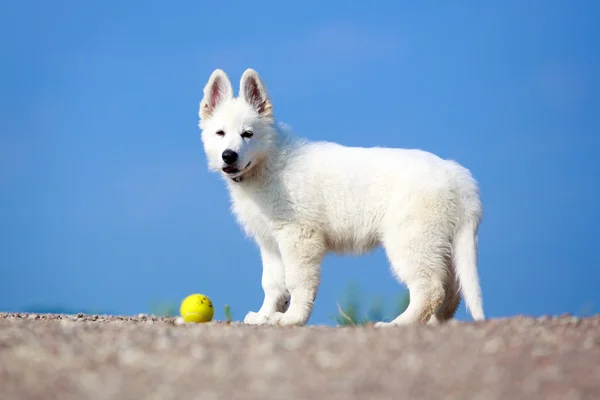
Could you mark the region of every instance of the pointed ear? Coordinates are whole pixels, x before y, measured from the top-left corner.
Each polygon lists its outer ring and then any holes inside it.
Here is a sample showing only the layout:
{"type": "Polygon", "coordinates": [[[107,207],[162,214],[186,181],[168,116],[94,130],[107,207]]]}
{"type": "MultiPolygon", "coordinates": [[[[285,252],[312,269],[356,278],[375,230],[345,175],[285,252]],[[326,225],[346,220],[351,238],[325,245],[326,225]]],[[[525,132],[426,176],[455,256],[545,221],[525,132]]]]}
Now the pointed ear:
{"type": "Polygon", "coordinates": [[[204,89],[204,96],[200,105],[200,116],[203,120],[208,119],[212,116],[216,107],[224,101],[233,97],[233,91],[232,86],[227,76],[224,71],[220,69],[216,69],[211,75],[204,89]]]}
{"type": "Polygon", "coordinates": [[[270,122],[273,122],[273,113],[272,104],[269,98],[264,85],[257,72],[252,69],[247,69],[243,74],[240,83],[240,97],[253,107],[261,117],[270,122]]]}

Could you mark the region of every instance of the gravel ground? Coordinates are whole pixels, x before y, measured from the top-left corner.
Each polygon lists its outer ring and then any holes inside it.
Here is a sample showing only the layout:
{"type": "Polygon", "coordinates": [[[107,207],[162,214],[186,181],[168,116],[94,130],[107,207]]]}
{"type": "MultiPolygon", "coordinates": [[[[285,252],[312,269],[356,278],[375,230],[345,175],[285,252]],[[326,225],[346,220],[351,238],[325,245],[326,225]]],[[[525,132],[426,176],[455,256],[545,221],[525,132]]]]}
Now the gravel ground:
{"type": "Polygon", "coordinates": [[[378,329],[369,326],[340,328],[313,326],[299,328],[257,327],[217,322],[193,325],[176,325],[173,318],[15,314],[0,314],[0,399],[62,399],[120,400],[133,399],[181,400],[192,399],[290,399],[330,400],[377,399],[527,399],[600,399],[600,315],[582,319],[569,316],[554,317],[497,319],[479,323],[453,322],[440,326],[412,326],[378,329]]]}

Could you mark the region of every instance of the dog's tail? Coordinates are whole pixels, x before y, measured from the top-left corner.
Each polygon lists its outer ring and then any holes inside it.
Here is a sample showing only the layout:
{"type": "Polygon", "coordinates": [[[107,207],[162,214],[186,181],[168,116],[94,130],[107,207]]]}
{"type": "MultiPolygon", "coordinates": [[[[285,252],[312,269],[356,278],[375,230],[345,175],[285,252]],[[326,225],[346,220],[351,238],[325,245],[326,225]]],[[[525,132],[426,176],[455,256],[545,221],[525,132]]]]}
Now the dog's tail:
{"type": "Polygon", "coordinates": [[[475,321],[485,320],[482,297],[477,266],[477,239],[478,221],[470,219],[462,223],[458,229],[454,241],[454,250],[453,255],[456,272],[460,287],[465,300],[466,306],[475,321]]]}
{"type": "Polygon", "coordinates": [[[478,270],[478,231],[483,212],[478,185],[469,171],[456,163],[456,177],[461,181],[460,195],[462,210],[453,241],[453,262],[458,282],[468,310],[472,316],[474,320],[485,320],[478,270]]]}

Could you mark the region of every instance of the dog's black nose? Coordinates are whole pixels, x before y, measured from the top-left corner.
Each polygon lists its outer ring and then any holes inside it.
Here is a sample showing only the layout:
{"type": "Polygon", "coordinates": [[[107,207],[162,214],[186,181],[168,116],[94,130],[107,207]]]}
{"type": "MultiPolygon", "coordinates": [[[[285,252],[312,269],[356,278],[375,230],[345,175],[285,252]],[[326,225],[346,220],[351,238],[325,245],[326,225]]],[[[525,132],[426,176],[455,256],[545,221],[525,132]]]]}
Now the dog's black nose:
{"type": "Polygon", "coordinates": [[[227,149],[222,154],[222,158],[225,163],[229,165],[230,165],[236,162],[238,158],[238,154],[235,152],[231,150],[227,149]]]}

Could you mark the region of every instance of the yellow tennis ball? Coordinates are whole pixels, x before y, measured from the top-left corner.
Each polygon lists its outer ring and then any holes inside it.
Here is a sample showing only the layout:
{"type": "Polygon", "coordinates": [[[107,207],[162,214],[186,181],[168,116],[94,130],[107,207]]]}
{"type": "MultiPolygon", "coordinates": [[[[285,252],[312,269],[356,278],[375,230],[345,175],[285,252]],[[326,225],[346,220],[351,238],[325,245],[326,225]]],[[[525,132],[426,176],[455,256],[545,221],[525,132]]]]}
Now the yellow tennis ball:
{"type": "Polygon", "coordinates": [[[211,321],[214,315],[214,310],[212,302],[207,296],[200,294],[193,294],[186,297],[182,302],[180,308],[180,313],[185,322],[190,322],[199,323],[211,321]]]}

